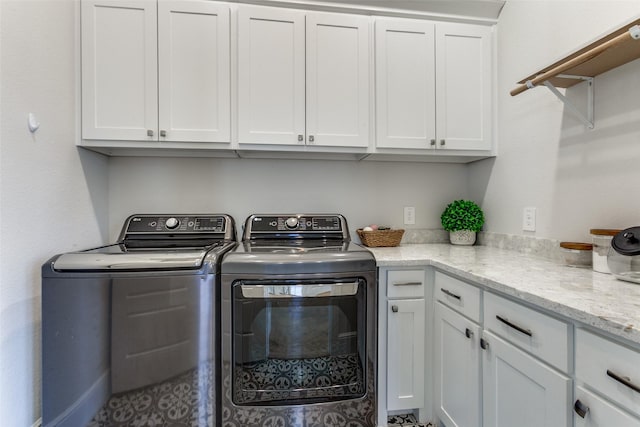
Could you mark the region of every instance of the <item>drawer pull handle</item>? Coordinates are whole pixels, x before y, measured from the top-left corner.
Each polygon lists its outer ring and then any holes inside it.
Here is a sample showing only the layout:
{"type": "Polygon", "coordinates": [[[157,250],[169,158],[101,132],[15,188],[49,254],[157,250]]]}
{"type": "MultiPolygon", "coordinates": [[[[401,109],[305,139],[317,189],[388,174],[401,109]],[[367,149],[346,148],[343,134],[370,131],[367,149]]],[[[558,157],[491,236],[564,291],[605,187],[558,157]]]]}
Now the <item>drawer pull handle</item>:
{"type": "Polygon", "coordinates": [[[631,382],[630,378],[626,377],[624,377],[610,370],[607,370],[607,375],[617,381],[630,388],[636,392],[640,393],[640,387],[636,385],[631,382]]]}
{"type": "Polygon", "coordinates": [[[581,418],[585,418],[585,417],[589,411],[589,407],[585,405],[578,399],[574,404],[574,410],[581,418]]]}
{"type": "Polygon", "coordinates": [[[487,341],[483,338],[481,338],[480,343],[480,345],[483,350],[487,350],[489,347],[489,342],[487,341]]]}
{"type": "Polygon", "coordinates": [[[507,319],[500,316],[501,315],[496,315],[497,320],[525,335],[532,337],[533,334],[531,330],[527,329],[524,328],[513,323],[507,319]]]}
{"type": "Polygon", "coordinates": [[[468,328],[466,328],[465,331],[465,336],[470,339],[471,337],[472,339],[473,333],[469,328],[468,328]]]}
{"type": "Polygon", "coordinates": [[[461,296],[455,294],[448,290],[444,288],[441,288],[441,291],[445,294],[449,296],[458,300],[461,300],[461,296]]]}
{"type": "Polygon", "coordinates": [[[422,282],[403,282],[399,283],[394,283],[393,286],[421,286],[422,284],[422,282]]]}
{"type": "Polygon", "coordinates": [[[398,311],[398,306],[396,305],[392,305],[391,310],[392,308],[392,312],[397,313],[398,311]]]}

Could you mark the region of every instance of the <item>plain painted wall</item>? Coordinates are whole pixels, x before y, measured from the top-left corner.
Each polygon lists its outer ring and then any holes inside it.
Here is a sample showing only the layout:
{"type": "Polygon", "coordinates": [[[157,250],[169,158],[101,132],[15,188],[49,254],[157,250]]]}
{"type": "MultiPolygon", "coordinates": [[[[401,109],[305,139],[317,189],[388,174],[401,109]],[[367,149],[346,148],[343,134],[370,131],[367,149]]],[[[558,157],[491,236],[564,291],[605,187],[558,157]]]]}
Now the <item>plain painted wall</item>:
{"type": "Polygon", "coordinates": [[[98,244],[107,239],[107,158],[76,149],[76,27],[75,16],[77,3],[72,0],[0,0],[0,218],[0,411],[0,425],[30,427],[40,416],[40,387],[41,291],[40,266],[53,254],[98,244]],[[29,132],[27,124],[28,112],[33,112],[42,126],[34,135],[29,132]]]}
{"type": "Polygon", "coordinates": [[[246,217],[253,213],[340,213],[346,216],[351,232],[355,236],[355,229],[372,223],[400,228],[440,228],[440,214],[451,200],[468,196],[466,165],[448,164],[299,160],[159,158],[111,158],[109,172],[109,221],[111,238],[115,239],[126,217],[135,213],[197,213],[201,212],[228,213],[235,218],[239,232],[246,217]],[[403,225],[403,209],[406,205],[416,208],[416,225],[403,225]]]}
{"type": "MultiPolygon", "coordinates": [[[[589,230],[593,228],[623,228],[640,225],[640,101],[640,59],[595,77],[595,129],[589,130],[545,87],[534,88],[512,98],[509,94],[518,81],[615,28],[640,16],[640,1],[539,1],[508,0],[498,22],[498,115],[499,153],[497,158],[472,164],[469,169],[471,197],[482,202],[487,218],[485,230],[501,233],[522,234],[568,241],[591,241],[589,230]],[[537,231],[522,232],[523,207],[537,207],[537,231]]],[[[587,107],[585,82],[566,90],[567,96],[584,112],[587,107]]]]}

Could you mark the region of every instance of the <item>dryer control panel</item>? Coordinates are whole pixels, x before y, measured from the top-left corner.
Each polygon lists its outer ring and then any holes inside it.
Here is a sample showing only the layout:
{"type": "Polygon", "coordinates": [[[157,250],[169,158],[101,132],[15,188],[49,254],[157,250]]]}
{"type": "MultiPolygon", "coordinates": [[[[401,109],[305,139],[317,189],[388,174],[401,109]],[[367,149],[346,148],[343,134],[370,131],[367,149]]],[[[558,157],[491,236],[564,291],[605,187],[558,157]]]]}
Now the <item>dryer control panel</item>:
{"type": "Polygon", "coordinates": [[[277,239],[324,238],[349,240],[348,228],[345,219],[342,215],[326,214],[284,214],[280,215],[252,215],[246,220],[243,240],[254,239],[277,239]]]}

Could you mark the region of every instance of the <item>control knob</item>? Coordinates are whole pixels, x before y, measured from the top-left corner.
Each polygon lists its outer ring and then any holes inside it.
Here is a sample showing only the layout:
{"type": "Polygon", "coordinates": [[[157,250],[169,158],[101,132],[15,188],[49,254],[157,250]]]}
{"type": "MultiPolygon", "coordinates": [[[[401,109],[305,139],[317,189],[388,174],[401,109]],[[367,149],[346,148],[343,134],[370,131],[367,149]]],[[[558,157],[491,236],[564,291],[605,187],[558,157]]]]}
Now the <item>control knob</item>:
{"type": "Polygon", "coordinates": [[[177,228],[179,224],[179,220],[178,219],[174,217],[171,217],[166,220],[165,225],[167,229],[173,229],[177,228]]]}
{"type": "Polygon", "coordinates": [[[297,227],[299,222],[298,218],[294,217],[289,217],[285,222],[286,227],[290,229],[294,229],[297,227]]]}

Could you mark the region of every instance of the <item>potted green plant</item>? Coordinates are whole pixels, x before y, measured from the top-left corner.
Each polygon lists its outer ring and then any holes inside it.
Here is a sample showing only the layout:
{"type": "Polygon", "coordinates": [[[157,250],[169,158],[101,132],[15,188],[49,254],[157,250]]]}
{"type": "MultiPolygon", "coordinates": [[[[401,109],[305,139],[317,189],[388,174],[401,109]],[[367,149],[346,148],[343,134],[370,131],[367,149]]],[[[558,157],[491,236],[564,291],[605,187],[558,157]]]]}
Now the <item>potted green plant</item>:
{"type": "Polygon", "coordinates": [[[441,216],[441,221],[443,228],[449,232],[450,238],[450,243],[458,245],[473,245],[476,240],[476,233],[481,230],[484,223],[484,215],[482,210],[475,202],[468,200],[457,200],[447,205],[441,216]]]}

